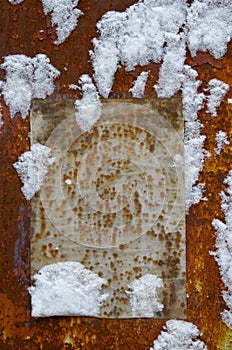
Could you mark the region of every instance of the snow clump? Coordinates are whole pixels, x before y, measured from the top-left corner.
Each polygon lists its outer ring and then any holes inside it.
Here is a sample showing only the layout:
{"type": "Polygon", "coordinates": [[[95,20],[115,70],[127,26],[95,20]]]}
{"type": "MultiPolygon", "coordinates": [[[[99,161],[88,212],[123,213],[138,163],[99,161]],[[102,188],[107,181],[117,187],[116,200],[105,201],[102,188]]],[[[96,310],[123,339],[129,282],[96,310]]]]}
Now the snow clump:
{"type": "Polygon", "coordinates": [[[107,98],[111,90],[115,73],[118,67],[119,63],[125,65],[128,71],[134,69],[135,66],[139,65],[143,66],[147,64],[151,61],[160,62],[163,57],[165,50],[164,46],[167,40],[167,36],[178,34],[180,28],[185,22],[187,9],[185,0],[143,0],[131,6],[124,12],[108,11],[97,24],[97,28],[100,33],[100,38],[93,38],[94,50],[90,52],[94,71],[94,78],[97,84],[98,90],[103,97],[107,98]]]}
{"type": "MultiPolygon", "coordinates": [[[[187,204],[187,212],[192,203],[198,203],[202,197],[202,190],[203,186],[196,184],[199,174],[203,167],[204,154],[203,145],[206,136],[200,135],[201,125],[198,120],[197,112],[202,108],[204,98],[204,94],[198,94],[198,89],[200,82],[196,80],[197,72],[184,65],[186,54],[186,37],[183,33],[179,33],[179,29],[186,23],[188,6],[186,1],[183,0],[167,1],[142,0],[128,8],[125,12],[121,13],[113,11],[106,13],[98,23],[97,27],[100,33],[100,37],[93,40],[94,47],[94,51],[90,53],[92,60],[94,71],[94,77],[101,95],[108,98],[113,83],[114,75],[120,63],[124,64],[127,70],[131,70],[137,65],[144,65],[149,63],[150,61],[159,62],[163,60],[160,70],[158,83],[154,86],[159,97],[163,97],[167,98],[172,97],[180,88],[182,91],[185,121],[188,125],[186,148],[185,155],[189,164],[194,165],[193,170],[193,174],[187,174],[186,188],[187,204]],[[187,98],[190,92],[192,98],[187,98]],[[190,140],[194,137],[194,141],[190,140]]],[[[191,169],[186,166],[186,169],[191,169]]]]}
{"type": "Polygon", "coordinates": [[[39,191],[43,183],[45,177],[47,173],[47,168],[55,162],[55,158],[51,156],[51,149],[38,143],[32,146],[30,151],[28,151],[21,155],[16,163],[14,163],[14,167],[18,173],[24,186],[21,189],[26,199],[29,200],[39,191]]]}
{"type": "Polygon", "coordinates": [[[203,197],[203,191],[204,187],[203,184],[197,184],[197,182],[200,172],[203,168],[204,163],[204,159],[207,155],[207,154],[203,147],[206,136],[200,134],[202,126],[198,118],[198,111],[203,107],[204,95],[203,93],[198,93],[198,89],[202,82],[197,79],[198,73],[188,65],[184,65],[184,69],[185,79],[183,80],[182,91],[183,112],[185,121],[185,136],[184,140],[185,158],[185,191],[186,211],[187,213],[192,204],[197,204],[203,197]]]}
{"type": "Polygon", "coordinates": [[[158,299],[157,289],[163,287],[162,279],[157,277],[156,275],[147,274],[127,285],[129,289],[126,293],[130,299],[130,303],[133,317],[153,317],[155,313],[162,311],[165,306],[159,302],[158,299]]]}
{"type": "Polygon", "coordinates": [[[26,118],[30,108],[32,98],[39,98],[43,99],[52,94],[54,90],[54,85],[53,80],[59,76],[60,72],[50,64],[49,58],[43,54],[38,54],[33,59],[22,54],[17,54],[6,56],[0,67],[6,71],[6,80],[0,82],[0,89],[4,98],[5,102],[10,108],[10,114],[12,119],[17,112],[21,113],[22,118],[26,118]]]}
{"type": "Polygon", "coordinates": [[[173,96],[181,87],[185,77],[183,69],[184,69],[184,64],[186,56],[186,50],[184,36],[182,35],[170,34],[166,34],[165,36],[167,40],[167,45],[164,50],[163,57],[163,63],[161,66],[159,73],[159,78],[158,83],[154,86],[156,90],[158,97],[163,98],[161,97],[169,98],[173,96]]]}
{"type": "Polygon", "coordinates": [[[79,89],[78,85],[74,84],[70,84],[69,87],[69,89],[74,90],[78,90],[79,89]]]}
{"type": "Polygon", "coordinates": [[[225,0],[221,1],[217,0],[194,0],[188,10],[186,34],[187,36],[188,46],[191,52],[192,56],[196,55],[197,51],[208,51],[217,59],[221,58],[226,53],[227,45],[230,41],[232,34],[232,19],[231,14],[232,8],[232,4],[231,0],[225,0]]]}
{"type": "Polygon", "coordinates": [[[148,77],[149,72],[142,72],[137,78],[134,83],[133,87],[129,89],[129,90],[134,98],[141,98],[143,97],[146,84],[148,77]]]}
{"type": "Polygon", "coordinates": [[[224,147],[226,145],[230,144],[230,143],[227,136],[228,136],[224,131],[220,130],[216,135],[215,139],[217,143],[217,148],[214,149],[216,154],[219,155],[224,147]]]}
{"type": "Polygon", "coordinates": [[[217,79],[211,79],[208,84],[208,86],[207,90],[209,90],[210,94],[207,98],[207,105],[208,109],[207,111],[209,114],[210,112],[212,116],[215,117],[217,116],[217,109],[220,105],[224,98],[226,94],[229,89],[229,85],[217,79]]]}
{"type": "Polygon", "coordinates": [[[203,147],[205,136],[201,134],[201,125],[198,119],[198,112],[203,106],[203,102],[207,100],[208,110],[213,116],[217,115],[217,109],[228,89],[228,85],[213,78],[209,83],[209,97],[198,91],[201,83],[197,78],[197,72],[185,64],[187,47],[195,57],[197,51],[208,51],[217,59],[223,56],[226,51],[226,47],[232,36],[232,4],[230,0],[219,1],[215,0],[195,0],[190,4],[184,0],[140,0],[122,12],[110,11],[103,15],[97,26],[100,36],[93,39],[94,50],[90,52],[94,72],[94,76],[99,92],[103,97],[107,98],[111,91],[115,74],[120,64],[124,65],[128,71],[133,69],[138,65],[143,66],[151,62],[161,62],[158,82],[154,86],[159,97],[168,98],[172,97],[178,90],[182,90],[182,96],[186,126],[185,147],[186,171],[186,209],[187,213],[191,204],[196,204],[203,199],[203,184],[197,184],[198,177],[204,165],[204,158],[208,155],[203,147]]]}
{"type": "Polygon", "coordinates": [[[208,350],[203,341],[197,339],[200,335],[198,328],[194,324],[190,322],[175,320],[169,320],[164,327],[164,331],[161,331],[161,333],[155,341],[153,347],[150,348],[150,350],[208,350]]]}
{"type": "Polygon", "coordinates": [[[11,4],[16,5],[21,3],[25,0],[8,0],[11,4]]]}
{"type": "Polygon", "coordinates": [[[2,127],[4,123],[4,122],[2,118],[2,106],[0,103],[0,131],[2,127]]]}
{"type": "Polygon", "coordinates": [[[34,275],[35,285],[28,288],[32,299],[32,317],[55,316],[69,316],[73,315],[88,316],[98,316],[99,311],[101,304],[105,301],[109,294],[100,294],[103,285],[107,281],[87,269],[80,263],[68,261],[44,266],[39,270],[38,274],[34,275]]]}
{"type": "Polygon", "coordinates": [[[225,184],[228,185],[226,192],[222,191],[220,194],[222,201],[221,207],[225,218],[225,223],[218,219],[214,219],[212,223],[216,230],[216,251],[211,253],[214,257],[219,266],[222,279],[223,282],[227,288],[227,291],[223,291],[223,298],[228,307],[229,310],[224,310],[222,313],[222,320],[228,327],[232,329],[232,170],[229,171],[228,177],[224,181],[225,184]]]}
{"type": "Polygon", "coordinates": [[[45,15],[51,12],[51,21],[53,26],[56,26],[57,42],[56,40],[55,44],[59,44],[63,43],[66,39],[76,27],[78,22],[78,18],[83,14],[77,7],[79,0],[42,0],[43,8],[45,15]]]}
{"type": "Polygon", "coordinates": [[[85,74],[80,77],[79,82],[83,93],[82,100],[75,100],[75,108],[79,111],[75,113],[77,123],[83,132],[89,131],[93,125],[97,122],[101,115],[102,111],[102,106],[100,100],[99,95],[96,88],[91,79],[88,75],[85,74]]]}

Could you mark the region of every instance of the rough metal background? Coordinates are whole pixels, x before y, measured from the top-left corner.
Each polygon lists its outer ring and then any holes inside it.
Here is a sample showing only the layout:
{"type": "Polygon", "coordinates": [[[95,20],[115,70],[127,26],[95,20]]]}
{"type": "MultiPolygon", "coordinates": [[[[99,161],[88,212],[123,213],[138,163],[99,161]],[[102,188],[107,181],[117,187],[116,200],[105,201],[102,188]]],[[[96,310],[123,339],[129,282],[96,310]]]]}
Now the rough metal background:
{"type": "MultiPolygon", "coordinates": [[[[0,135],[1,148],[0,205],[1,218],[0,225],[0,255],[1,259],[0,274],[1,281],[0,310],[0,349],[42,349],[47,350],[62,349],[89,349],[140,350],[149,349],[162,328],[164,320],[145,319],[127,320],[102,320],[90,318],[62,317],[35,320],[30,317],[30,299],[26,288],[30,285],[30,206],[20,192],[21,183],[12,165],[17,159],[19,155],[29,149],[29,118],[22,120],[20,116],[11,121],[7,109],[3,104],[3,116],[5,123],[0,135]]],[[[223,220],[223,215],[220,209],[220,198],[218,193],[225,188],[223,181],[231,167],[231,147],[227,146],[219,156],[214,153],[216,132],[221,129],[226,130],[231,135],[231,126],[232,105],[227,105],[226,100],[219,108],[218,117],[213,119],[202,111],[200,117],[204,126],[202,133],[208,135],[204,146],[213,155],[206,160],[200,181],[205,183],[207,196],[209,200],[191,208],[187,220],[187,291],[189,295],[187,309],[187,319],[199,327],[202,339],[207,345],[209,350],[220,349],[230,349],[232,345],[232,334],[221,321],[220,312],[225,307],[221,295],[223,288],[217,265],[208,251],[214,249],[215,237],[211,222],[216,217],[223,220]]],[[[81,17],[78,26],[65,43],[57,47],[52,42],[55,37],[54,29],[50,28],[50,18],[43,14],[41,2],[37,0],[25,0],[20,6],[11,6],[7,0],[0,0],[0,42],[1,57],[10,54],[22,53],[31,56],[42,52],[49,56],[53,65],[61,71],[61,77],[57,82],[54,98],[58,99],[71,94],[68,85],[76,82],[80,75],[84,73],[92,74],[91,65],[88,61],[88,50],[92,48],[91,39],[96,35],[95,24],[107,10],[123,10],[136,1],[128,0],[85,0],[81,2],[79,8],[88,15],[81,17]],[[69,70],[64,70],[65,65],[69,70]],[[39,32],[43,29],[44,33],[39,32]]],[[[205,88],[210,79],[217,77],[232,86],[232,45],[230,44],[226,55],[221,60],[216,60],[208,54],[199,53],[194,59],[188,57],[188,63],[197,70],[205,88]]],[[[132,72],[126,72],[122,66],[117,72],[111,97],[118,98],[130,97],[127,91],[132,85],[135,78],[144,68],[138,67],[132,72]]],[[[151,64],[145,67],[151,71],[146,89],[146,97],[155,97],[153,86],[157,78],[159,64],[151,64]]],[[[4,71],[1,71],[0,78],[4,78],[4,71]]],[[[231,92],[226,96],[232,98],[231,92]]]]}

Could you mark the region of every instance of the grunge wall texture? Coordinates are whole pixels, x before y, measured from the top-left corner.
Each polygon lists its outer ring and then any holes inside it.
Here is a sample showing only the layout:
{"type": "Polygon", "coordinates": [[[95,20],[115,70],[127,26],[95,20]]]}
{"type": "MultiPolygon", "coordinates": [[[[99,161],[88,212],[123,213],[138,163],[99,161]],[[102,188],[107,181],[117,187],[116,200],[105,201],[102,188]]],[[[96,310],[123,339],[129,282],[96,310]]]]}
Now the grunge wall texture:
{"type": "MultiPolygon", "coordinates": [[[[20,116],[10,119],[8,109],[2,100],[4,124],[0,134],[1,147],[0,190],[0,211],[1,215],[0,226],[0,292],[0,350],[11,349],[23,350],[42,349],[46,350],[61,349],[87,349],[142,350],[149,349],[159,334],[165,321],[156,319],[109,320],[81,317],[53,317],[41,319],[30,318],[30,299],[27,289],[30,284],[30,204],[24,198],[21,192],[21,183],[15,170],[12,165],[23,152],[29,150],[29,116],[24,121],[20,116]]],[[[196,324],[201,333],[201,338],[210,349],[232,349],[232,333],[221,320],[220,312],[225,308],[221,294],[224,287],[220,277],[218,267],[214,259],[208,252],[214,250],[215,236],[211,222],[215,218],[224,219],[220,206],[221,201],[218,193],[225,188],[223,181],[231,167],[231,150],[228,146],[217,158],[213,150],[215,146],[215,133],[222,128],[231,136],[232,122],[232,104],[227,104],[226,98],[218,110],[218,117],[213,119],[203,110],[200,114],[200,119],[204,126],[202,132],[206,136],[205,147],[208,151],[212,150],[212,156],[206,159],[200,181],[204,183],[208,200],[191,207],[186,219],[187,249],[187,291],[189,295],[187,309],[187,320],[196,324]]],[[[88,52],[92,47],[91,39],[97,35],[95,25],[104,13],[110,10],[123,11],[135,2],[131,0],[83,0],[77,7],[87,15],[81,17],[76,29],[62,45],[54,46],[55,31],[50,24],[50,17],[43,14],[41,2],[37,0],[26,0],[17,6],[10,5],[8,1],[2,0],[0,4],[0,42],[1,58],[10,54],[24,54],[31,57],[39,53],[45,53],[50,59],[52,64],[62,73],[60,78],[56,80],[56,89],[51,99],[59,99],[76,96],[77,92],[68,89],[69,84],[75,84],[82,73],[93,75],[88,52]],[[64,71],[64,65],[69,69],[64,71]]],[[[226,54],[222,59],[216,60],[208,53],[198,53],[195,58],[188,57],[187,61],[199,74],[199,79],[205,82],[215,77],[232,86],[232,47],[230,43],[226,54]]],[[[125,72],[123,66],[117,71],[110,98],[129,98],[128,91],[134,80],[144,68],[138,66],[133,72],[125,72]]],[[[157,97],[153,86],[158,77],[159,64],[152,63],[145,67],[150,70],[144,97],[157,97]]],[[[0,71],[0,78],[4,80],[4,71],[0,71]]]]}

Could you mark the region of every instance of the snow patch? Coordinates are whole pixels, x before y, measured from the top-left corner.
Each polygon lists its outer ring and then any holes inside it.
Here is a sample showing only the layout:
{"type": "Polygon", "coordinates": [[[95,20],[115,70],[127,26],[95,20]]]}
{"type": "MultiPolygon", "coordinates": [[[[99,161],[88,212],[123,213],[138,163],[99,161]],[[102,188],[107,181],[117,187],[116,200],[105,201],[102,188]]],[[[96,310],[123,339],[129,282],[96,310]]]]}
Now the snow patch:
{"type": "Polygon", "coordinates": [[[25,0],[8,0],[11,4],[16,5],[21,3],[25,0]]]}
{"type": "Polygon", "coordinates": [[[228,139],[228,135],[223,131],[221,129],[216,135],[215,139],[217,143],[217,148],[215,148],[215,152],[218,156],[220,154],[225,145],[231,144],[230,143],[228,139]]]}
{"type": "Polygon", "coordinates": [[[210,94],[207,98],[208,102],[207,103],[208,110],[207,111],[209,114],[210,112],[212,116],[215,117],[217,116],[217,109],[220,105],[224,98],[224,97],[229,89],[229,85],[217,79],[211,79],[208,84],[208,88],[207,89],[210,93],[210,94]]]}
{"type": "Polygon", "coordinates": [[[32,286],[28,289],[32,299],[32,317],[67,315],[66,316],[74,315],[91,316],[97,316],[101,305],[109,295],[105,294],[100,294],[102,286],[106,281],[87,269],[80,263],[68,261],[69,262],[60,262],[42,267],[38,273],[34,276],[35,286],[32,286]]]}
{"type": "Polygon", "coordinates": [[[194,56],[198,50],[210,52],[216,58],[222,58],[232,34],[232,22],[231,15],[232,5],[230,1],[206,0],[196,0],[189,6],[185,0],[140,0],[124,12],[108,11],[97,24],[97,28],[100,34],[99,38],[93,38],[94,50],[90,52],[94,71],[94,77],[101,95],[107,98],[111,90],[115,73],[120,63],[126,66],[126,70],[132,70],[137,65],[144,66],[151,61],[158,62],[164,61],[161,67],[159,83],[156,89],[160,96],[172,96],[180,87],[182,79],[182,69],[185,59],[187,45],[194,56]],[[167,95],[167,83],[169,86],[167,95]]]}
{"type": "Polygon", "coordinates": [[[175,320],[169,320],[164,327],[164,331],[161,331],[161,333],[155,341],[153,347],[150,348],[150,350],[190,350],[208,350],[203,341],[197,339],[200,335],[198,328],[194,324],[190,322],[175,320]]]}
{"type": "Polygon", "coordinates": [[[151,61],[158,62],[162,59],[165,50],[164,47],[167,40],[167,36],[173,35],[177,35],[180,27],[184,24],[186,17],[187,5],[185,0],[143,0],[131,6],[124,12],[108,11],[97,24],[97,28],[100,33],[100,37],[93,40],[94,47],[94,51],[90,52],[94,70],[94,77],[99,91],[101,95],[107,98],[111,90],[115,73],[118,67],[119,63],[125,65],[127,70],[132,70],[137,65],[143,66],[147,64],[151,61]]]}
{"type": "Polygon", "coordinates": [[[6,57],[0,67],[6,71],[6,80],[0,82],[0,89],[4,98],[5,102],[9,107],[12,119],[17,112],[21,113],[22,118],[26,118],[30,108],[32,98],[41,98],[43,99],[52,94],[54,90],[54,85],[53,80],[59,76],[60,72],[51,65],[48,57],[43,54],[39,54],[32,58],[26,56],[22,54],[23,55],[10,55],[6,57]]]}
{"type": "Polygon", "coordinates": [[[128,71],[139,65],[143,66],[151,62],[161,62],[158,82],[155,86],[158,97],[172,97],[178,90],[182,89],[182,94],[186,127],[185,146],[186,168],[186,196],[187,200],[186,211],[193,204],[198,203],[203,197],[203,184],[197,184],[198,176],[203,167],[204,159],[208,154],[203,147],[205,136],[201,134],[201,125],[198,119],[197,113],[203,106],[203,102],[207,100],[208,110],[213,116],[217,116],[217,109],[229,87],[228,85],[216,79],[210,80],[208,90],[210,96],[197,92],[201,83],[197,78],[197,72],[190,67],[185,65],[186,49],[190,49],[192,56],[196,55],[197,50],[208,51],[217,59],[223,56],[232,34],[232,19],[231,15],[232,5],[231,0],[194,0],[191,5],[184,0],[139,0],[136,4],[132,5],[124,12],[108,11],[96,25],[101,36],[93,39],[94,50],[90,52],[94,72],[94,76],[99,92],[103,97],[107,98],[111,90],[115,74],[120,64],[124,65],[128,71]]]}
{"type": "Polygon", "coordinates": [[[0,131],[2,127],[4,123],[4,122],[2,118],[2,106],[0,103],[0,131]]]}
{"type": "Polygon", "coordinates": [[[186,124],[185,147],[186,177],[186,211],[188,212],[190,206],[199,202],[203,197],[203,185],[196,184],[200,171],[202,170],[206,153],[203,147],[205,136],[201,135],[201,125],[198,119],[198,112],[203,106],[205,95],[197,92],[201,83],[197,78],[198,73],[189,66],[185,65],[187,40],[186,31],[179,33],[186,23],[188,4],[184,1],[177,0],[171,1],[142,0],[121,13],[113,11],[107,12],[97,24],[100,35],[99,39],[94,39],[94,50],[91,55],[94,71],[94,77],[101,95],[108,97],[113,83],[114,75],[120,63],[124,64],[127,70],[133,69],[137,65],[145,65],[150,61],[159,62],[163,60],[160,70],[158,83],[154,86],[158,96],[168,98],[173,96],[181,88],[184,111],[184,116],[186,124]]]}
{"type": "Polygon", "coordinates": [[[13,164],[14,167],[18,173],[24,186],[21,189],[26,199],[29,200],[39,191],[43,183],[45,177],[47,173],[47,168],[55,162],[55,158],[51,156],[51,149],[38,143],[32,146],[30,151],[26,152],[19,157],[17,162],[13,164]]]}
{"type": "Polygon", "coordinates": [[[57,41],[54,43],[59,45],[65,41],[65,40],[71,33],[76,27],[78,22],[78,18],[83,14],[77,7],[79,0],[41,0],[43,5],[43,9],[45,14],[51,13],[51,21],[53,26],[56,26],[57,41]]]}
{"type": "Polygon", "coordinates": [[[80,77],[79,82],[83,93],[82,100],[75,100],[75,108],[79,111],[75,113],[77,123],[83,132],[91,130],[91,128],[97,121],[100,117],[102,112],[102,108],[98,92],[90,77],[85,74],[80,77]]]}
{"type": "Polygon", "coordinates": [[[186,52],[185,43],[183,35],[177,35],[170,34],[166,35],[167,45],[164,50],[163,61],[159,73],[159,77],[158,84],[154,86],[156,90],[158,97],[162,97],[169,98],[173,96],[181,87],[182,83],[184,79],[184,74],[183,69],[186,56],[186,52]]]}
{"type": "Polygon", "coordinates": [[[193,57],[196,55],[197,51],[208,51],[217,59],[221,58],[225,54],[227,47],[232,35],[232,19],[231,14],[232,8],[232,4],[230,0],[218,1],[220,0],[194,0],[188,10],[186,33],[189,48],[193,57]]]}
{"type": "Polygon", "coordinates": [[[79,89],[78,85],[74,84],[70,84],[69,87],[69,89],[74,90],[78,90],[79,89]]]}
{"type": "Polygon", "coordinates": [[[184,66],[185,79],[183,80],[182,91],[183,112],[185,123],[185,137],[184,141],[185,155],[185,190],[186,210],[187,214],[191,205],[199,203],[203,198],[204,184],[196,184],[200,173],[203,168],[205,158],[207,154],[203,147],[206,136],[200,134],[202,126],[198,118],[198,111],[203,107],[204,95],[203,93],[198,93],[198,89],[201,84],[201,81],[197,80],[198,73],[188,65],[184,66]]]}
{"type": "Polygon", "coordinates": [[[224,310],[222,313],[222,320],[228,327],[232,329],[232,171],[231,169],[228,175],[224,182],[228,187],[225,193],[223,190],[220,194],[222,201],[221,208],[224,214],[225,219],[225,223],[218,219],[214,219],[212,223],[216,230],[216,252],[211,252],[219,266],[221,276],[223,282],[227,288],[227,291],[223,291],[223,298],[227,305],[229,310],[224,310]]]}
{"type": "Polygon", "coordinates": [[[129,90],[134,98],[141,98],[143,97],[146,84],[148,77],[149,72],[142,72],[137,78],[134,83],[132,88],[129,89],[129,90]]]}
{"type": "Polygon", "coordinates": [[[133,317],[153,317],[156,312],[163,311],[164,305],[159,302],[158,299],[157,289],[163,287],[162,279],[157,277],[156,275],[147,274],[127,285],[129,289],[126,293],[130,299],[130,303],[133,317]]]}

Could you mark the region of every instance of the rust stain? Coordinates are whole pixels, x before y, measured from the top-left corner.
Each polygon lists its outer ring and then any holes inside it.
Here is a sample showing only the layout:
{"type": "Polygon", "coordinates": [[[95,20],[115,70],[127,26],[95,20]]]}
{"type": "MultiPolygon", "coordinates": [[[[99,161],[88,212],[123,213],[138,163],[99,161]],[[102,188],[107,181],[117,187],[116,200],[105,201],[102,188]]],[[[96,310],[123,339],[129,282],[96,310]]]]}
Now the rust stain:
{"type": "MultiPolygon", "coordinates": [[[[19,116],[12,121],[3,102],[3,118],[5,122],[0,134],[1,149],[0,190],[1,188],[0,205],[1,218],[0,225],[0,251],[1,261],[0,272],[2,293],[0,297],[0,349],[42,349],[46,350],[63,349],[90,349],[141,350],[148,349],[159,334],[164,321],[149,319],[123,320],[110,320],[74,317],[60,317],[38,320],[30,318],[30,301],[27,291],[27,278],[29,271],[29,242],[23,234],[30,233],[28,219],[22,221],[20,208],[28,206],[20,191],[21,184],[12,165],[20,154],[29,149],[29,119],[22,120],[19,116]],[[16,266],[14,259],[15,250],[19,253],[19,247],[23,248],[20,266],[16,266]]],[[[215,145],[214,138],[218,130],[232,130],[232,111],[226,100],[219,109],[219,116],[212,121],[203,111],[200,116],[204,127],[202,133],[207,134],[206,147],[212,154],[206,161],[200,180],[205,183],[208,201],[192,207],[187,218],[187,291],[189,295],[187,310],[188,320],[197,325],[209,350],[220,349],[231,349],[232,334],[221,321],[220,312],[226,307],[221,296],[223,286],[217,265],[208,251],[213,250],[215,241],[214,230],[211,224],[213,218],[217,217],[223,220],[223,216],[220,210],[220,198],[218,194],[224,188],[223,180],[231,166],[231,146],[226,146],[219,158],[215,156],[214,149],[215,145]]],[[[0,32],[3,39],[1,43],[1,57],[11,54],[20,53],[32,56],[38,53],[46,53],[50,58],[52,64],[62,72],[62,76],[57,82],[57,88],[53,97],[58,99],[67,96],[76,96],[76,92],[66,89],[69,84],[76,83],[82,73],[92,74],[92,69],[88,59],[88,50],[92,48],[91,38],[97,35],[94,23],[108,10],[122,10],[137,1],[127,0],[104,1],[88,0],[80,2],[80,9],[89,15],[81,17],[77,29],[63,45],[54,48],[51,31],[47,26],[51,20],[43,15],[41,1],[25,0],[21,5],[13,6],[7,1],[1,1],[1,15],[0,32]],[[44,30],[44,36],[37,34],[44,30]],[[63,70],[64,66],[68,68],[67,72],[63,70]]],[[[232,44],[224,58],[216,62],[207,54],[198,54],[194,60],[188,57],[188,63],[195,65],[204,88],[210,79],[217,77],[232,86],[231,64],[232,56],[232,44]]],[[[111,97],[129,98],[127,91],[132,86],[135,76],[121,68],[117,74],[111,97]]],[[[145,97],[156,97],[152,86],[157,77],[159,66],[152,64],[148,67],[150,71],[145,97]]],[[[0,78],[4,79],[4,72],[0,71],[0,78]]],[[[162,260],[156,263],[162,265],[162,260]]],[[[231,92],[227,96],[232,98],[231,92]]],[[[140,67],[136,72],[140,73],[140,67]]]]}

